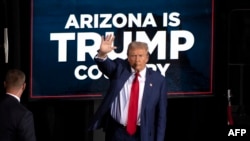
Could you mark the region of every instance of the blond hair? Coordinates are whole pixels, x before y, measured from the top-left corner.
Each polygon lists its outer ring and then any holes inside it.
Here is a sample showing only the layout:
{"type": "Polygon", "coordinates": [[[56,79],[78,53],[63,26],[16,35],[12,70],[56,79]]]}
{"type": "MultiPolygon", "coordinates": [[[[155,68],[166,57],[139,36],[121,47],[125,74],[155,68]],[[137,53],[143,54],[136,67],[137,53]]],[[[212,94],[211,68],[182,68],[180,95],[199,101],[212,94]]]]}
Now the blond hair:
{"type": "Polygon", "coordinates": [[[128,46],[127,55],[129,55],[129,51],[132,50],[140,48],[141,49],[145,49],[148,53],[148,47],[147,43],[138,41],[135,41],[131,42],[128,46]]]}

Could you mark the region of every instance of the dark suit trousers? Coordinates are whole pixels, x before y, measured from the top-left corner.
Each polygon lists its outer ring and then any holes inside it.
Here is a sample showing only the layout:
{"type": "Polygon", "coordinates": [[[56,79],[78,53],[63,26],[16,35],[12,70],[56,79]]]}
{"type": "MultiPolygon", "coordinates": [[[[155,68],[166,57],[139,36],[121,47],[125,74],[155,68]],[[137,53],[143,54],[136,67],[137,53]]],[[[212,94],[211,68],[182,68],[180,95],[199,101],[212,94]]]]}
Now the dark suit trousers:
{"type": "Polygon", "coordinates": [[[105,141],[140,141],[140,127],[137,127],[137,130],[135,134],[133,135],[132,136],[127,133],[126,128],[126,127],[122,125],[117,122],[110,116],[109,121],[109,122],[105,135],[105,141]]]}

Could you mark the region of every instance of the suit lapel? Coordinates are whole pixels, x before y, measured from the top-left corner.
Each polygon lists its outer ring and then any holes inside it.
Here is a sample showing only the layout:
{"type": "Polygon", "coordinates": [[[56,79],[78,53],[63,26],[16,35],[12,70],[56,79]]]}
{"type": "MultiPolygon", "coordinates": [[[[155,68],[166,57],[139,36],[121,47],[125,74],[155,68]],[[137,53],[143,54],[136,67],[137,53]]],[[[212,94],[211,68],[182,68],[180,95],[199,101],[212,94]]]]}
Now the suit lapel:
{"type": "Polygon", "coordinates": [[[131,69],[128,63],[127,65],[126,63],[127,67],[127,68],[122,70],[118,75],[120,74],[119,78],[120,76],[119,82],[115,85],[117,86],[113,87],[115,89],[111,89],[115,91],[111,92],[112,95],[110,100],[108,108],[109,106],[109,109],[113,100],[114,102],[114,100],[117,96],[118,95],[120,94],[120,91],[123,87],[126,81],[127,81],[131,74],[131,69]]]}
{"type": "Polygon", "coordinates": [[[149,99],[150,99],[152,92],[153,85],[151,77],[151,70],[147,68],[146,75],[146,79],[144,89],[142,101],[142,104],[141,111],[143,115],[143,110],[144,112],[145,107],[147,104],[149,99]]]}
{"type": "MultiPolygon", "coordinates": [[[[119,82],[117,87],[119,91],[120,93],[120,91],[123,87],[125,83],[129,78],[130,77],[132,72],[131,71],[130,65],[127,63],[126,65],[126,69],[123,69],[121,72],[119,78],[120,76],[120,82],[119,82]]],[[[116,93],[116,97],[117,95],[119,93],[116,93]]]]}

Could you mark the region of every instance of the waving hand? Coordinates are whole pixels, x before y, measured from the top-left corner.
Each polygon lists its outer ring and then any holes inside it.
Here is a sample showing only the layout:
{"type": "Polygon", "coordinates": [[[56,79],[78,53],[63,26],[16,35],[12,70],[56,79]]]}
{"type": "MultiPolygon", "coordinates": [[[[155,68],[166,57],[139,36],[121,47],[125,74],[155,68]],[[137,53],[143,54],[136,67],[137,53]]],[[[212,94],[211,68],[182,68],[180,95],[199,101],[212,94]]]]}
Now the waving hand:
{"type": "Polygon", "coordinates": [[[99,51],[98,56],[99,57],[103,58],[107,56],[108,53],[117,48],[115,47],[117,46],[113,46],[113,44],[115,37],[112,35],[111,34],[107,35],[104,39],[103,35],[102,38],[101,43],[99,51]]]}

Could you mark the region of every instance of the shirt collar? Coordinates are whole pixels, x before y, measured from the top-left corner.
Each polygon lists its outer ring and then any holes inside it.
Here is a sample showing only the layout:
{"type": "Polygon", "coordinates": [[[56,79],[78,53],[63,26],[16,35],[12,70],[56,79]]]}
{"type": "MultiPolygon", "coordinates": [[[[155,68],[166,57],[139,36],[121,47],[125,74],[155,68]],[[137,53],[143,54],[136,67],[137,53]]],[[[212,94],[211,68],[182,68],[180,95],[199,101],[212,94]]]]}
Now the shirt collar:
{"type": "Polygon", "coordinates": [[[18,100],[20,103],[20,98],[17,96],[13,94],[9,93],[6,93],[11,96],[12,96],[18,100]]]}
{"type": "MultiPolygon", "coordinates": [[[[145,77],[146,76],[146,72],[147,68],[145,67],[144,69],[139,72],[139,76],[141,77],[145,77]]],[[[132,67],[131,69],[131,70],[134,75],[135,71],[132,67]]]]}

